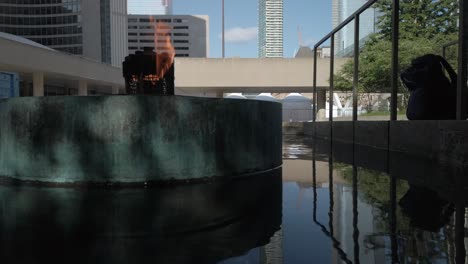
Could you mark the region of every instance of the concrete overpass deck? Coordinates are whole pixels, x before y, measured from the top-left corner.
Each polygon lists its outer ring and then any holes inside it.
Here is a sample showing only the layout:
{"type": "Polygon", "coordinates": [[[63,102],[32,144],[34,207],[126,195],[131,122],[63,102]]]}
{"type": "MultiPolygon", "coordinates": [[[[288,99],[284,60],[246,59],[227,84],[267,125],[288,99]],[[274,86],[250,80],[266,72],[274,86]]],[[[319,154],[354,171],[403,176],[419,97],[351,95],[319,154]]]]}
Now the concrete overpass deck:
{"type": "MultiPolygon", "coordinates": [[[[271,92],[276,93],[305,92],[311,93],[313,89],[313,58],[265,58],[261,59],[229,58],[224,59],[208,58],[177,58],[175,60],[175,80],[176,94],[211,96],[220,96],[224,93],[236,92],[249,93],[271,92]]],[[[117,93],[124,90],[124,82],[121,69],[83,58],[59,52],[39,45],[27,40],[4,33],[0,38],[0,46],[5,52],[0,52],[0,71],[18,72],[24,82],[32,83],[34,96],[44,96],[44,86],[59,83],[64,87],[78,88],[78,95],[88,95],[88,87],[96,87],[117,93]]],[[[329,82],[330,58],[318,59],[317,83],[318,89],[329,88],[329,82]]],[[[345,59],[335,59],[335,69],[339,70],[345,62],[345,59]]]]}
{"type": "MultiPolygon", "coordinates": [[[[294,92],[312,92],[313,86],[313,59],[309,58],[270,58],[256,59],[234,58],[221,59],[201,58],[176,58],[175,63],[175,84],[176,88],[186,93],[203,91],[208,92],[242,92],[246,93],[275,92],[287,93],[294,92]]],[[[321,89],[329,87],[330,58],[324,58],[317,61],[317,86],[321,89]]],[[[345,59],[335,59],[335,69],[339,70],[347,60],[345,59]]]]}

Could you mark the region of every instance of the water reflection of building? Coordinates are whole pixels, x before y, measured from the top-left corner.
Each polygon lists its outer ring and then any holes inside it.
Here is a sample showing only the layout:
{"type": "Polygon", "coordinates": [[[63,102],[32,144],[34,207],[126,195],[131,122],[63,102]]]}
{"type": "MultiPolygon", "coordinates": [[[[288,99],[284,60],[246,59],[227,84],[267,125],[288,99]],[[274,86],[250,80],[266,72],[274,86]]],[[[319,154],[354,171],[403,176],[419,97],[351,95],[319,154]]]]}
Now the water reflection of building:
{"type": "Polygon", "coordinates": [[[256,264],[283,264],[283,232],[281,228],[270,238],[270,242],[266,245],[261,247],[255,248],[249,251],[244,255],[228,259],[220,262],[220,264],[239,264],[243,263],[256,264]]]}
{"type": "MultiPolygon", "coordinates": [[[[384,236],[374,235],[383,232],[379,227],[375,216],[379,214],[378,209],[358,198],[357,205],[359,212],[358,217],[357,228],[359,232],[359,237],[357,242],[361,250],[359,252],[359,259],[361,263],[385,263],[385,252],[386,242],[384,236]],[[367,249],[374,248],[371,250],[367,249]]],[[[354,249],[356,241],[354,241],[353,236],[354,228],[352,227],[353,219],[353,204],[352,187],[348,185],[334,183],[333,188],[334,207],[333,216],[333,223],[334,235],[337,240],[341,242],[341,247],[343,251],[347,253],[349,259],[354,259],[354,249]]],[[[336,250],[334,250],[334,255],[333,259],[339,260],[340,258],[336,250]]],[[[341,264],[341,261],[336,262],[341,264]]]]}
{"type": "Polygon", "coordinates": [[[280,229],[271,237],[270,242],[270,243],[264,246],[265,257],[263,262],[261,263],[270,264],[282,264],[283,262],[283,231],[284,230],[280,229]]]}

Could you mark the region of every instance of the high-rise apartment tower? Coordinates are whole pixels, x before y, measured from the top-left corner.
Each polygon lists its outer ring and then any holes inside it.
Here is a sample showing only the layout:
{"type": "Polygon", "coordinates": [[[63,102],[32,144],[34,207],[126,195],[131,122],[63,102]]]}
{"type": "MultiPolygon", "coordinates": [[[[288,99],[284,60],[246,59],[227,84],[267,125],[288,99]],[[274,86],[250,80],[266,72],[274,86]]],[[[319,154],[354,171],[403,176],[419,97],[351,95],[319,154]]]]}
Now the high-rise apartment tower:
{"type": "Polygon", "coordinates": [[[271,57],[283,58],[283,0],[259,0],[258,10],[259,14],[258,19],[258,54],[260,58],[271,57]]]}

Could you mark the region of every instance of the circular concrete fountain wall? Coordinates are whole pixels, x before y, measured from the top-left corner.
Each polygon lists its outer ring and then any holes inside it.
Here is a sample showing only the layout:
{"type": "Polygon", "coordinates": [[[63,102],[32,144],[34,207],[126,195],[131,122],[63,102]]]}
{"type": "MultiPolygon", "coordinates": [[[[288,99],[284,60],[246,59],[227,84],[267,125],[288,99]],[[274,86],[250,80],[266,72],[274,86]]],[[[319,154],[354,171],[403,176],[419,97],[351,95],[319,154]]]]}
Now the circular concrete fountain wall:
{"type": "Polygon", "coordinates": [[[26,97],[0,100],[0,176],[21,180],[54,183],[134,183],[197,179],[212,177],[227,177],[271,169],[281,165],[281,107],[279,103],[251,100],[237,100],[172,96],[168,97],[144,96],[100,96],[98,97],[26,97]]]}

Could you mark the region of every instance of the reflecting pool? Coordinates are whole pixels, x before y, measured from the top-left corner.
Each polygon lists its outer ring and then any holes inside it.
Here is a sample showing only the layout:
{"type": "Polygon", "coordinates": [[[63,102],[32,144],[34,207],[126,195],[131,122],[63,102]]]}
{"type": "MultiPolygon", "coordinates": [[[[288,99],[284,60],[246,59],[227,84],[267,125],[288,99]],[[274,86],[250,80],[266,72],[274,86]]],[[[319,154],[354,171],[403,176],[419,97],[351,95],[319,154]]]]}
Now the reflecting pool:
{"type": "Polygon", "coordinates": [[[465,263],[465,248],[468,244],[465,217],[465,208],[468,195],[466,191],[465,168],[453,168],[412,157],[390,154],[386,152],[355,149],[350,153],[359,153],[362,157],[344,154],[353,146],[331,146],[330,142],[311,142],[308,138],[285,137],[283,148],[283,215],[281,228],[267,245],[251,250],[242,256],[226,260],[221,263],[465,263]],[[360,159],[358,163],[366,167],[352,165],[360,159]]]}
{"type": "Polygon", "coordinates": [[[302,263],[465,263],[466,232],[465,209],[468,199],[466,192],[465,168],[444,166],[415,158],[371,150],[355,149],[351,146],[334,146],[329,142],[313,142],[306,138],[284,136],[282,168],[243,177],[233,178],[225,181],[145,188],[68,188],[25,186],[17,184],[0,184],[0,258],[3,263],[50,263],[55,261],[73,263],[302,263]]]}

